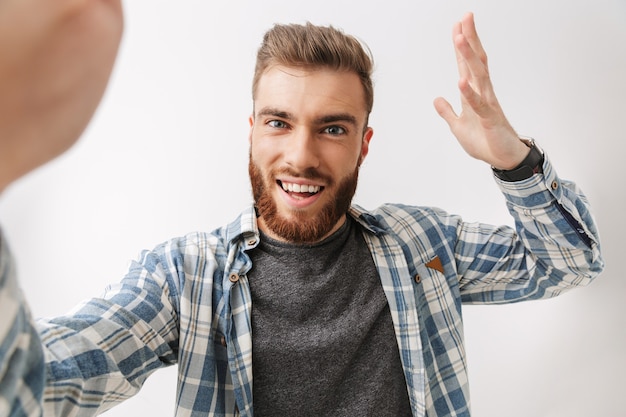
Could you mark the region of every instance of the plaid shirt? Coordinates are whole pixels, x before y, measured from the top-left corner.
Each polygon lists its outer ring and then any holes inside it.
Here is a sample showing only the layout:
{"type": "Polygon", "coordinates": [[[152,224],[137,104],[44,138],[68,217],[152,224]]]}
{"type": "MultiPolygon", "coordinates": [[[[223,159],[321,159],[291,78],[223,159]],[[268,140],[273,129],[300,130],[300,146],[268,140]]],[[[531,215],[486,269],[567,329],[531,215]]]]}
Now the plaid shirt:
{"type": "MultiPolygon", "coordinates": [[[[48,380],[44,395],[44,408],[49,415],[84,416],[96,414],[135,394],[149,374],[163,366],[177,363],[179,375],[176,416],[253,416],[252,379],[251,298],[247,275],[252,266],[246,251],[258,245],[259,237],[254,209],[250,207],[229,225],[209,233],[195,233],[171,240],[141,254],[120,284],[108,288],[104,297],[86,301],[69,315],[38,323],[47,362],[48,380]]],[[[433,208],[385,205],[369,213],[355,206],[349,212],[359,223],[374,260],[389,303],[414,416],[469,416],[468,382],[461,311],[461,303],[505,303],[556,296],[566,290],[589,283],[603,268],[597,232],[586,200],[574,184],[559,179],[546,158],[543,174],[516,183],[499,182],[517,229],[464,222],[458,217],[433,208]]]]}
{"type": "Polygon", "coordinates": [[[9,416],[37,416],[41,414],[41,401],[44,384],[44,362],[41,347],[41,343],[32,322],[29,310],[24,302],[22,293],[17,285],[13,260],[0,232],[0,417],[9,416]]]}

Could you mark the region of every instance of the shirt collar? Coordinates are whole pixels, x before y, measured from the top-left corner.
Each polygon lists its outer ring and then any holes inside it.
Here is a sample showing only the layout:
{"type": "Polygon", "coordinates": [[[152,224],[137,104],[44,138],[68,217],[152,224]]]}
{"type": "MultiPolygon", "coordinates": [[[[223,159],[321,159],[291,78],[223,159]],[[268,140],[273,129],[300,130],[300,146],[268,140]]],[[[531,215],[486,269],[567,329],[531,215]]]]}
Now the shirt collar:
{"type": "MultiPolygon", "coordinates": [[[[257,246],[260,239],[260,234],[257,221],[256,209],[251,205],[238,215],[236,220],[230,223],[225,231],[226,235],[226,241],[231,244],[240,239],[244,242],[245,250],[251,249],[257,246]]],[[[357,205],[354,205],[349,208],[348,213],[360,226],[372,233],[377,235],[385,232],[378,219],[371,213],[357,205]]]]}
{"type": "Polygon", "coordinates": [[[238,241],[242,241],[244,245],[244,250],[252,249],[257,245],[260,239],[256,213],[254,206],[249,206],[232,222],[228,225],[225,231],[225,240],[229,245],[234,244],[238,241]]]}
{"type": "Polygon", "coordinates": [[[385,230],[378,219],[375,215],[357,205],[354,205],[349,209],[348,214],[359,224],[365,229],[374,234],[377,235],[385,233],[385,230]]]}

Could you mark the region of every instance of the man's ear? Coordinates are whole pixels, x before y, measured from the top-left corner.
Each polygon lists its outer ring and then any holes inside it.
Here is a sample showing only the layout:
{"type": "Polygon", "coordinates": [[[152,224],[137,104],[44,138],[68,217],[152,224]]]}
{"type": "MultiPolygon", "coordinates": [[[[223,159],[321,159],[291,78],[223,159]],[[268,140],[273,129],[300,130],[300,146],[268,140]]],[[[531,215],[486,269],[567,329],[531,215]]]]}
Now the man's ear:
{"type": "Polygon", "coordinates": [[[254,117],[255,116],[251,115],[249,117],[249,124],[250,128],[249,135],[249,144],[251,144],[252,140],[252,134],[254,126],[254,117]]]}
{"type": "Polygon", "coordinates": [[[373,136],[374,131],[371,127],[367,127],[365,130],[362,141],[360,154],[359,159],[359,165],[362,164],[362,163],[369,152],[369,144],[373,136]]]}

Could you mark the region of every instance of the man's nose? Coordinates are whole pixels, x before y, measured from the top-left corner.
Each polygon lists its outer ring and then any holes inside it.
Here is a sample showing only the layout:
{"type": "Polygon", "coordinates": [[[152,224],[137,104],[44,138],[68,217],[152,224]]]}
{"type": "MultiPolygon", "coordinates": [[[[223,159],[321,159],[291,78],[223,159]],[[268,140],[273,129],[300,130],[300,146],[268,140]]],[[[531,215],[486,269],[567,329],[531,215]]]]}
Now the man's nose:
{"type": "Polygon", "coordinates": [[[295,130],[292,136],[289,140],[284,155],[286,163],[295,169],[300,170],[305,170],[311,168],[315,168],[319,167],[319,142],[317,139],[315,134],[306,129],[303,128],[295,130]]]}

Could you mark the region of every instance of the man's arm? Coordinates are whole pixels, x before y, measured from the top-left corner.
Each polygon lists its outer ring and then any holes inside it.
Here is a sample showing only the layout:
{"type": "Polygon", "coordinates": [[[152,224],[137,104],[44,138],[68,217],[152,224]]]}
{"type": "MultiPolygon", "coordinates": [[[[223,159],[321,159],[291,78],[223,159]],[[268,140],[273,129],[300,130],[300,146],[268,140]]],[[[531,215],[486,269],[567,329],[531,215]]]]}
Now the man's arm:
{"type": "Polygon", "coordinates": [[[124,401],[137,393],[149,375],[158,369],[176,363],[178,359],[179,339],[179,287],[185,276],[178,263],[184,255],[187,241],[183,239],[176,239],[159,246],[152,251],[144,251],[140,260],[131,263],[128,273],[120,283],[107,287],[105,296],[91,299],[80,304],[67,314],[49,319],[39,319],[36,324],[44,349],[47,376],[43,407],[46,415],[65,416],[95,416],[124,401]]]}
{"type": "Polygon", "coordinates": [[[589,283],[603,268],[597,229],[586,198],[575,184],[558,178],[549,161],[534,144],[520,138],[507,120],[497,100],[490,79],[486,54],[476,32],[473,15],[469,13],[453,27],[453,38],[460,78],[459,82],[462,110],[458,116],[448,102],[439,96],[434,103],[436,110],[447,123],[461,145],[468,154],[491,165],[498,178],[498,183],[506,199],[509,210],[515,221],[516,229],[476,224],[465,224],[457,233],[459,241],[456,255],[464,301],[496,303],[554,296],[567,289],[589,283]],[[513,171],[522,163],[530,165],[523,172],[513,171]]]}
{"type": "Polygon", "coordinates": [[[478,223],[461,223],[456,232],[455,257],[462,300],[467,303],[508,303],[527,300],[554,297],[568,290],[589,284],[604,268],[597,228],[585,196],[575,183],[558,178],[547,156],[542,166],[543,172],[526,180],[514,182],[497,180],[515,224],[515,229],[505,226],[496,227],[478,223]]]}
{"type": "Polygon", "coordinates": [[[29,312],[17,283],[13,261],[9,253],[6,243],[0,233],[0,416],[35,416],[41,414],[41,401],[44,385],[44,368],[43,355],[39,338],[33,326],[29,312]]]}
{"type": "MultiPolygon", "coordinates": [[[[76,141],[91,118],[102,96],[110,75],[121,38],[123,22],[121,0],[3,0],[0,6],[0,193],[15,180],[63,152],[76,141]]],[[[33,325],[30,314],[19,287],[7,245],[0,234],[0,416],[35,416],[41,414],[41,401],[44,385],[44,368],[41,344],[33,325]]]]}

